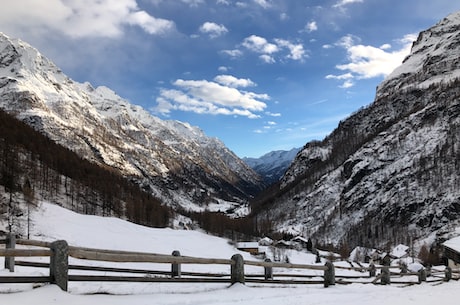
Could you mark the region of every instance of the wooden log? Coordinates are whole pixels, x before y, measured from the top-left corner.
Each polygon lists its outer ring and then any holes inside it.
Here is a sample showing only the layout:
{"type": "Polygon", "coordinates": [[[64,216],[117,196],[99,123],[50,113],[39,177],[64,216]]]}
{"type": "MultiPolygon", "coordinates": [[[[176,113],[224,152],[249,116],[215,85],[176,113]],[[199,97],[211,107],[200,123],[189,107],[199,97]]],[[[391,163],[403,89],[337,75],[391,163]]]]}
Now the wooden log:
{"type": "Polygon", "coordinates": [[[319,270],[323,271],[326,270],[326,266],[311,265],[299,264],[285,263],[269,262],[249,261],[245,261],[246,266],[247,265],[265,267],[281,268],[298,269],[302,269],[319,270]]]}
{"type": "Polygon", "coordinates": [[[129,253],[125,254],[121,254],[116,252],[112,253],[106,252],[91,251],[75,248],[71,248],[69,253],[73,258],[92,260],[98,261],[121,262],[145,262],[149,263],[188,264],[232,264],[232,261],[228,259],[197,258],[193,257],[189,257],[183,256],[177,257],[170,255],[142,254],[133,254],[129,253]]]}
{"type": "Polygon", "coordinates": [[[99,282],[170,282],[193,283],[230,283],[230,279],[214,278],[185,278],[155,277],[143,277],[111,276],[85,275],[69,275],[69,281],[99,282]]]}
{"type": "Polygon", "coordinates": [[[34,246],[39,247],[50,248],[51,242],[42,241],[25,239],[19,239],[15,242],[20,245],[34,246]]]}
{"type": "Polygon", "coordinates": [[[0,249],[0,257],[30,257],[47,256],[51,256],[52,253],[51,250],[41,249],[0,249]]]}
{"type": "MultiPolygon", "coordinates": [[[[105,272],[122,273],[143,274],[148,276],[151,275],[161,275],[168,276],[172,273],[168,271],[160,271],[145,269],[118,268],[114,267],[87,266],[84,265],[68,265],[69,270],[77,270],[92,271],[105,272]]],[[[185,272],[181,271],[181,275],[186,276],[191,276],[200,277],[198,276],[207,277],[230,277],[230,273],[209,273],[189,272],[185,272]]],[[[21,266],[39,268],[49,268],[49,263],[30,262],[24,261],[16,261],[16,266],[21,266]]],[[[257,275],[261,277],[264,275],[257,275]]]]}
{"type": "Polygon", "coordinates": [[[50,281],[50,277],[48,276],[0,276],[0,283],[49,283],[50,281]]]}
{"type": "Polygon", "coordinates": [[[274,280],[276,279],[267,280],[263,279],[247,278],[245,282],[250,283],[271,284],[283,284],[287,285],[302,284],[324,284],[324,281],[320,280],[317,281],[313,280],[274,280]]]}

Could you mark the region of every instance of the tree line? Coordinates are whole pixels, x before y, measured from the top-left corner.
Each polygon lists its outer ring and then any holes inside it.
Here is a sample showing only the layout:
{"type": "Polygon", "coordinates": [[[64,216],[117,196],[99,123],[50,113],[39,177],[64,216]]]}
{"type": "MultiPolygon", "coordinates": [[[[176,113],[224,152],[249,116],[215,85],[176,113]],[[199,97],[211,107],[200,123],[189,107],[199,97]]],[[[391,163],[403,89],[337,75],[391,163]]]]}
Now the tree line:
{"type": "Polygon", "coordinates": [[[18,209],[20,200],[14,198],[23,193],[23,199],[35,197],[49,200],[81,213],[108,216],[114,216],[121,217],[140,224],[157,227],[163,227],[168,225],[173,212],[159,200],[108,167],[102,167],[82,158],[72,151],[58,144],[4,111],[0,109],[0,183],[5,191],[6,196],[2,196],[1,209],[2,217],[14,218],[14,214],[21,213],[18,209]]]}

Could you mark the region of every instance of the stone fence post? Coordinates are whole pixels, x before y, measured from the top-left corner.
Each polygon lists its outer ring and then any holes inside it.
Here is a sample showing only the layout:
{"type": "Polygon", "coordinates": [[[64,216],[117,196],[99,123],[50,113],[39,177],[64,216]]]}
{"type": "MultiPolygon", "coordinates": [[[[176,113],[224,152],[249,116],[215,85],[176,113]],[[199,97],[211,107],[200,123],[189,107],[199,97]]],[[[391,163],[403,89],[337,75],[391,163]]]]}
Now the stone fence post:
{"type": "MultiPolygon", "coordinates": [[[[265,267],[264,270],[265,276],[265,280],[273,279],[273,267],[265,267]]],[[[266,258],[265,261],[266,262],[271,262],[270,258],[266,258]]]]}
{"type": "Polygon", "coordinates": [[[451,280],[452,278],[452,269],[448,266],[447,265],[445,269],[444,273],[445,271],[445,276],[444,280],[447,282],[451,280]]]}
{"type": "Polygon", "coordinates": [[[236,254],[231,257],[231,260],[234,262],[231,266],[231,284],[240,283],[244,284],[245,282],[244,267],[244,261],[243,257],[239,254],[236,254]]]}
{"type": "MultiPolygon", "coordinates": [[[[171,277],[176,277],[180,278],[181,276],[181,264],[175,263],[174,262],[171,266],[171,277]]],[[[177,256],[178,257],[180,256],[180,252],[178,250],[174,250],[172,253],[173,256],[177,256]]]]}
{"type": "Polygon", "coordinates": [[[68,291],[68,259],[69,251],[67,242],[64,240],[59,240],[51,243],[50,248],[52,252],[50,259],[50,280],[51,284],[55,284],[59,287],[64,291],[68,291]]]}
{"type": "MultiPolygon", "coordinates": [[[[6,249],[15,249],[16,242],[16,238],[14,234],[12,233],[8,233],[6,239],[6,249]]],[[[7,268],[10,272],[14,272],[15,266],[15,257],[11,256],[12,257],[5,257],[4,266],[6,270],[7,268]]]]}
{"type": "Polygon", "coordinates": [[[381,272],[381,284],[383,285],[387,285],[391,283],[390,276],[390,271],[389,266],[383,266],[381,272]]]}
{"type": "Polygon", "coordinates": [[[335,285],[335,269],[333,264],[331,261],[327,261],[325,264],[326,270],[324,270],[324,287],[328,287],[331,285],[335,285]]]}
{"type": "Polygon", "coordinates": [[[374,263],[371,263],[369,267],[369,277],[375,277],[376,275],[376,268],[374,263]]]}
{"type": "Polygon", "coordinates": [[[419,284],[424,281],[426,281],[427,277],[427,273],[425,269],[426,268],[423,268],[418,271],[418,282],[419,284]]]}

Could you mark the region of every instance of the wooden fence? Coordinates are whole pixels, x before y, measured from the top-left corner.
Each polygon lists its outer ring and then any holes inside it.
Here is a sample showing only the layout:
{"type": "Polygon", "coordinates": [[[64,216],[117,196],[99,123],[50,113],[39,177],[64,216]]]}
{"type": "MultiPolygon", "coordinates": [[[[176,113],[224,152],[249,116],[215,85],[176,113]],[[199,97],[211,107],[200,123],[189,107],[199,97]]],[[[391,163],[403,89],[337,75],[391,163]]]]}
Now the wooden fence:
{"type": "Polygon", "coordinates": [[[0,249],[0,256],[5,257],[5,268],[13,272],[16,266],[43,268],[49,268],[49,276],[0,276],[0,283],[50,283],[58,285],[62,290],[67,291],[69,282],[176,282],[199,283],[256,283],[279,284],[321,284],[327,287],[331,285],[357,283],[388,284],[392,283],[405,284],[414,284],[426,281],[428,275],[431,282],[440,282],[460,278],[453,275],[453,270],[447,267],[443,270],[429,270],[423,269],[416,273],[402,272],[390,272],[394,267],[386,266],[352,267],[335,266],[332,262],[327,261],[324,265],[310,265],[272,262],[268,259],[264,261],[245,261],[240,254],[233,255],[230,259],[204,258],[181,256],[179,251],[174,251],[171,255],[86,248],[69,246],[66,241],[47,242],[21,239],[16,240],[14,236],[9,236],[6,240],[0,242],[6,244],[6,249],[0,249]],[[164,271],[111,267],[79,265],[69,264],[69,257],[85,260],[109,262],[171,264],[171,271],[164,271]],[[181,268],[183,264],[229,265],[230,273],[222,273],[182,272],[181,268]],[[43,263],[15,260],[15,257],[50,257],[50,263],[43,263]],[[281,269],[314,270],[314,274],[297,273],[293,274],[282,273],[274,274],[273,269],[281,269]],[[245,274],[245,266],[263,267],[263,273],[253,274],[245,274]],[[357,271],[358,275],[337,275],[335,271],[344,269],[357,271]],[[69,274],[70,270],[88,271],[88,274],[80,275],[69,274]],[[98,272],[120,273],[124,275],[97,275],[98,272]],[[18,249],[15,245],[22,245],[36,248],[30,249],[18,249]],[[404,280],[408,275],[413,280],[404,280]]]}

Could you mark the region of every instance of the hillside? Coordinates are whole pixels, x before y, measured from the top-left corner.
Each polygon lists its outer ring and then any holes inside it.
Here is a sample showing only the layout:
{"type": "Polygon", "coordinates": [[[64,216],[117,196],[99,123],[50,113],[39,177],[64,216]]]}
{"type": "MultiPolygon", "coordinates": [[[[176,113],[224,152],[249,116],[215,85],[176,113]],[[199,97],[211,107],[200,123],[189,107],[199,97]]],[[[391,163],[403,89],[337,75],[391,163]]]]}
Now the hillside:
{"type": "MultiPolygon", "coordinates": [[[[0,284],[0,299],[2,303],[11,305],[88,304],[153,304],[171,305],[178,304],[228,304],[255,305],[297,304],[307,302],[322,304],[349,304],[358,305],[371,303],[375,305],[416,303],[422,305],[429,305],[439,302],[449,305],[457,304],[460,294],[457,280],[439,285],[425,283],[404,288],[396,284],[384,286],[367,284],[337,285],[326,289],[321,285],[237,285],[202,283],[94,283],[70,282],[69,292],[64,292],[54,285],[36,286],[29,284],[0,284]]],[[[164,229],[155,229],[139,226],[116,218],[80,215],[42,200],[37,209],[32,210],[32,238],[48,241],[59,239],[65,239],[70,245],[169,254],[174,250],[179,250],[184,255],[201,257],[228,258],[237,253],[242,254],[246,260],[254,260],[249,254],[237,251],[227,240],[211,236],[201,232],[164,229]]],[[[292,251],[290,256],[293,263],[308,264],[314,261],[314,255],[292,251]]],[[[14,275],[39,275],[46,274],[48,270],[17,266],[14,275]]],[[[129,268],[159,268],[170,271],[170,265],[163,264],[155,266],[137,263],[123,265],[129,268]]],[[[182,266],[183,271],[202,271],[204,267],[200,265],[182,266]]],[[[228,266],[217,265],[213,267],[224,272],[228,272],[228,266]]],[[[250,265],[247,272],[262,272],[250,265]]],[[[12,275],[5,269],[0,269],[2,275],[12,275]]],[[[28,260],[42,260],[39,258],[28,258],[28,260]]],[[[0,266],[3,266],[3,258],[0,258],[0,266]]]]}
{"type": "Polygon", "coordinates": [[[431,28],[421,33],[403,64],[384,80],[377,90],[375,101],[342,121],[334,131],[322,141],[307,143],[297,156],[277,187],[259,197],[253,204],[256,216],[262,219],[270,218],[273,229],[312,237],[324,243],[353,246],[358,244],[384,247],[389,243],[407,242],[411,238],[425,238],[434,233],[449,232],[460,220],[460,89],[460,11],[447,17],[431,28]]]}
{"type": "Polygon", "coordinates": [[[143,109],[128,102],[106,87],[93,88],[89,83],[79,83],[70,79],[57,67],[37,50],[26,43],[0,34],[0,108],[22,120],[57,143],[73,151],[83,158],[116,172],[135,183],[168,206],[195,211],[202,211],[212,209],[219,211],[236,210],[241,207],[243,212],[247,200],[263,188],[263,184],[259,176],[232,152],[218,139],[208,137],[198,128],[182,122],[161,120],[151,115],[143,109]]]}

